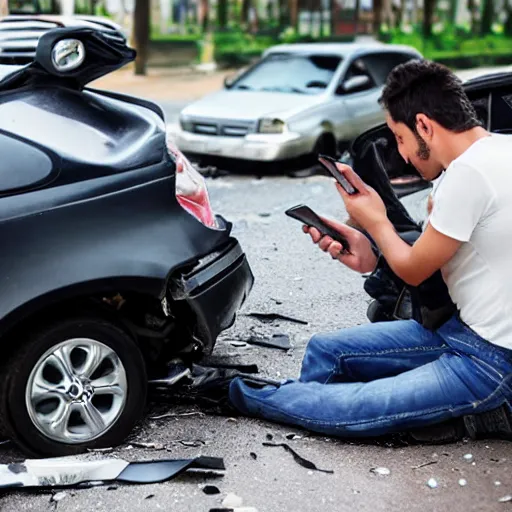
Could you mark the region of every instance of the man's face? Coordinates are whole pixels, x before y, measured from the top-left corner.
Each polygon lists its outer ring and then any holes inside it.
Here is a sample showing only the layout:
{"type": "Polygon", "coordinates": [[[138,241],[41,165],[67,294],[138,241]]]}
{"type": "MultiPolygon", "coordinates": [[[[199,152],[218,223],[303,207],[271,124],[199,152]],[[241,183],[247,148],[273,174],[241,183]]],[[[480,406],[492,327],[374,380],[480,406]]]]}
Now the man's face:
{"type": "Polygon", "coordinates": [[[411,130],[408,126],[403,123],[394,121],[388,113],[386,119],[387,124],[395,136],[400,154],[405,161],[415,167],[415,168],[424,179],[430,181],[438,177],[442,170],[442,166],[436,158],[435,152],[431,146],[425,141],[420,134],[411,130]]]}

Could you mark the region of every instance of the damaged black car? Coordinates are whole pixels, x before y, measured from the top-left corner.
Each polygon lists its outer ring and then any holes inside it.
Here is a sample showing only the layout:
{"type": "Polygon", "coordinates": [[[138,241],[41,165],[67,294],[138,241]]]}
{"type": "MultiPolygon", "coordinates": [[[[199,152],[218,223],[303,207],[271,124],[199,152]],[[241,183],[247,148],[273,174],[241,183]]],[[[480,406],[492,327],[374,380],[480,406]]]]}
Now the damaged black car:
{"type": "Polygon", "coordinates": [[[40,38],[34,61],[24,67],[4,68],[0,88],[0,228],[2,243],[0,253],[0,338],[2,346],[0,377],[0,432],[17,443],[26,453],[38,456],[66,455],[122,443],[144,412],[148,379],[165,373],[166,363],[176,356],[193,361],[212,351],[218,334],[232,325],[253,284],[253,275],[242,248],[231,234],[232,224],[212,212],[205,181],[166,136],[163,113],[158,106],[139,99],[85,87],[88,83],[132,61],[136,54],[113,33],[85,28],[66,28],[49,31],[40,38]]]}

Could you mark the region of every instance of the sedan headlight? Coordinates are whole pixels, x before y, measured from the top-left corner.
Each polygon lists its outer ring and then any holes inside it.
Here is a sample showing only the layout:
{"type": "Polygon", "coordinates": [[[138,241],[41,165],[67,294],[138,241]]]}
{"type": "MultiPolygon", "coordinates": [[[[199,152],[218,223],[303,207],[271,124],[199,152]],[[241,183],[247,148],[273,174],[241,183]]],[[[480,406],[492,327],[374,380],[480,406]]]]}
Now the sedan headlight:
{"type": "Polygon", "coordinates": [[[259,121],[258,128],[258,133],[275,134],[279,134],[284,132],[286,128],[285,122],[279,119],[266,118],[259,121]]]}
{"type": "Polygon", "coordinates": [[[193,127],[193,123],[189,119],[182,117],[180,119],[180,124],[181,128],[183,131],[192,132],[194,131],[193,127]]]}

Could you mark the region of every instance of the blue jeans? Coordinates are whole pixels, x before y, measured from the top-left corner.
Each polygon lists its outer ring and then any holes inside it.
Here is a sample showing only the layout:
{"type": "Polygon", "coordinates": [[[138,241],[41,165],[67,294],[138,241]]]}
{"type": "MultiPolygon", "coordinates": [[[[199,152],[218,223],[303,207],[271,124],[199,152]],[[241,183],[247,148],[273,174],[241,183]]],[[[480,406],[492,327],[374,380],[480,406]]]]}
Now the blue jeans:
{"type": "Polygon", "coordinates": [[[302,427],[308,430],[324,434],[345,437],[375,436],[404,431],[437,423],[456,417],[488,411],[512,402],[512,351],[494,345],[483,339],[454,316],[437,331],[429,331],[413,320],[363,325],[329,334],[313,335],[307,347],[299,380],[288,380],[277,386],[256,387],[238,377],[231,383],[229,391],[230,401],[243,414],[302,427]]]}

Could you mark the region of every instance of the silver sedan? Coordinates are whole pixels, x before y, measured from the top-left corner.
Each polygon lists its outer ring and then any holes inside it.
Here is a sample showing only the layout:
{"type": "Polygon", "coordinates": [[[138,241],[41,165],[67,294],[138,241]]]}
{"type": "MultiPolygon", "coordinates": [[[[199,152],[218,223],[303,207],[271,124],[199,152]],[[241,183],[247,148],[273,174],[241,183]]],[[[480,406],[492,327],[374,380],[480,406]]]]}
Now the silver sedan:
{"type": "Polygon", "coordinates": [[[288,161],[304,165],[311,164],[319,152],[334,156],[345,148],[352,139],[368,129],[383,122],[384,114],[378,102],[387,74],[397,65],[422,55],[411,47],[383,44],[311,43],[307,44],[279,45],[268,49],[258,62],[231,80],[227,80],[223,89],[187,106],[181,113],[179,124],[169,131],[182,151],[202,162],[227,161],[279,162],[288,161]]]}

